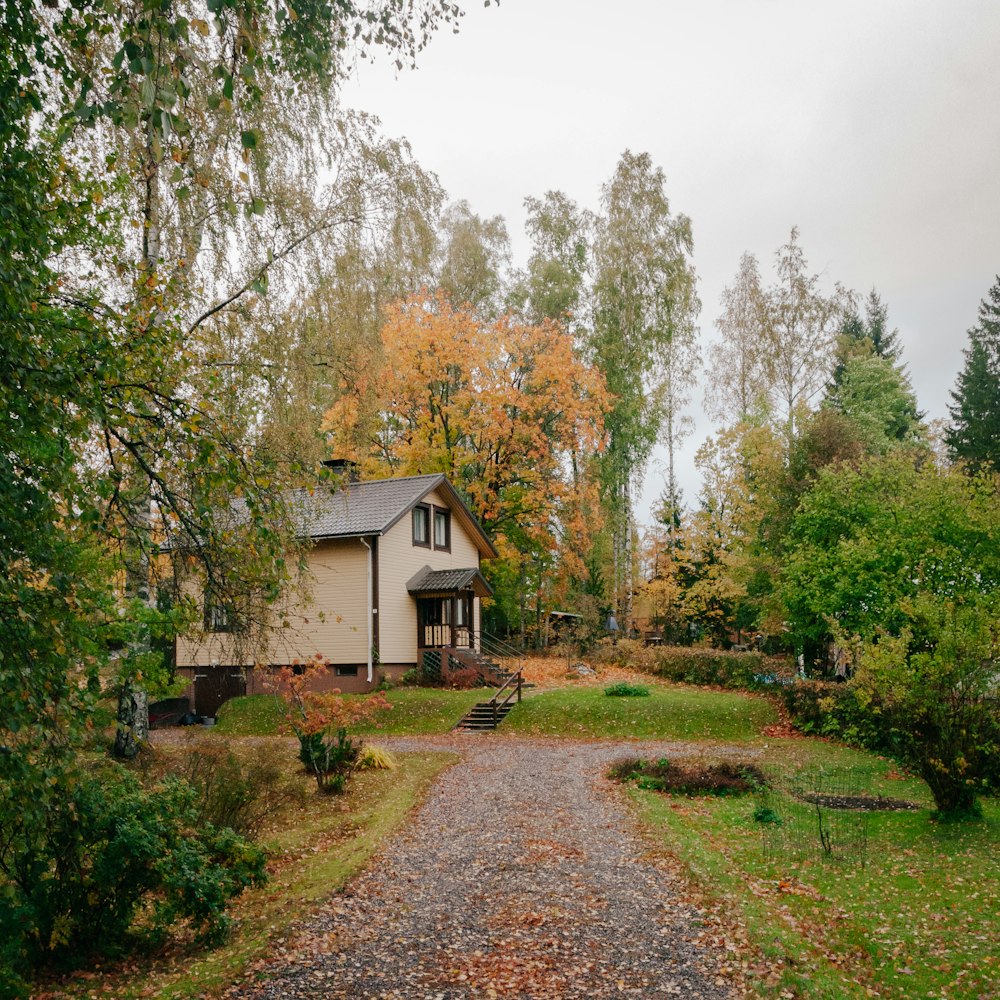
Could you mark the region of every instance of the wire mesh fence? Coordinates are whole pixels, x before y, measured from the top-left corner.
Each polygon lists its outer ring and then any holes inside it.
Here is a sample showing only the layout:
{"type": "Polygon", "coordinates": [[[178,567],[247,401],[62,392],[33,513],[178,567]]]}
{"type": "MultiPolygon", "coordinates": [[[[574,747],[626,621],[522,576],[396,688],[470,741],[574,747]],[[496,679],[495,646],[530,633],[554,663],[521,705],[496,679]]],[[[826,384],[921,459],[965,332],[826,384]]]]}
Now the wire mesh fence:
{"type": "Polygon", "coordinates": [[[761,825],[764,857],[768,862],[799,861],[809,857],[867,867],[871,845],[869,833],[869,813],[880,801],[872,794],[872,773],[861,769],[826,769],[816,768],[799,771],[776,783],[774,787],[757,791],[754,817],[761,825]]]}

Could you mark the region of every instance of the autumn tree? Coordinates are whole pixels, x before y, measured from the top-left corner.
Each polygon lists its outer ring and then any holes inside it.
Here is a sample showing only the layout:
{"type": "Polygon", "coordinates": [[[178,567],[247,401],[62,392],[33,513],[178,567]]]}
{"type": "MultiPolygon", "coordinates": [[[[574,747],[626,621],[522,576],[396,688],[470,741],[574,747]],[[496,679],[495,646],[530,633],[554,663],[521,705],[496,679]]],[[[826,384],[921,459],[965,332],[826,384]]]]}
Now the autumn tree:
{"type": "Polygon", "coordinates": [[[604,376],[614,401],[606,420],[609,444],[602,462],[602,487],[611,525],[615,603],[624,619],[631,616],[633,553],[632,488],[641,475],[663,428],[665,391],[672,339],[692,333],[699,305],[690,257],[693,249],[690,219],[671,213],[662,170],[654,166],[649,155],[625,152],[603,192],[594,245],[593,328],[587,339],[588,355],[604,376]]]}
{"type": "MultiPolygon", "coordinates": [[[[603,443],[603,417],[609,401],[601,375],[577,357],[570,333],[552,321],[528,325],[508,316],[486,321],[467,309],[455,307],[444,294],[415,296],[389,309],[380,354],[341,385],[342,394],[327,414],[326,426],[337,452],[359,460],[366,475],[444,472],[452,480],[494,541],[504,561],[522,568],[528,563],[543,565],[557,549],[579,577],[582,573],[597,502],[591,477],[574,472],[573,456],[599,451],[603,443]]],[[[491,566],[492,574],[507,572],[500,566],[491,566]]]]}
{"type": "Polygon", "coordinates": [[[723,314],[715,321],[722,338],[711,346],[705,404],[708,414],[727,423],[741,421],[767,412],[769,386],[766,342],[762,335],[766,325],[764,296],[757,259],[749,252],[742,256],[736,279],[722,293],[723,314]]]}
{"type": "Polygon", "coordinates": [[[1000,277],[998,277],[985,299],[980,304],[977,324],[968,331],[969,345],[964,352],[964,366],[958,377],[949,408],[951,424],[946,434],[946,441],[954,458],[967,464],[971,470],[1000,471],[1000,277]]]}
{"type": "Polygon", "coordinates": [[[484,219],[474,213],[464,199],[448,207],[441,219],[439,239],[438,262],[435,273],[435,285],[448,295],[454,303],[470,307],[481,315],[492,317],[500,313],[504,306],[510,256],[509,237],[504,219],[500,216],[484,219]]]}
{"type": "Polygon", "coordinates": [[[587,295],[591,253],[589,230],[593,220],[561,191],[548,191],[542,199],[529,197],[524,200],[527,211],[526,231],[532,247],[526,270],[513,296],[521,301],[520,308],[533,323],[548,319],[567,323],[572,328],[580,328],[587,295]]]}

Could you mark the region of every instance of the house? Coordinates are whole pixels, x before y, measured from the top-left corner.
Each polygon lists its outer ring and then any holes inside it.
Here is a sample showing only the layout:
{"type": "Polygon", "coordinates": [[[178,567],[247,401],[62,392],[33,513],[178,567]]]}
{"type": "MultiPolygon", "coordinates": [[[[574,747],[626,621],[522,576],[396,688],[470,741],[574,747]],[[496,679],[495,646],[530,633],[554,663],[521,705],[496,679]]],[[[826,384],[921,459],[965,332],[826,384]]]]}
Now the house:
{"type": "MultiPolygon", "coordinates": [[[[481,600],[492,592],[480,571],[481,559],[497,556],[496,549],[445,475],[431,474],[360,482],[347,481],[337,490],[298,495],[296,502],[302,536],[313,540],[307,555],[306,597],[278,600],[274,617],[280,620],[254,652],[240,652],[232,621],[218,609],[206,605],[204,632],[178,638],[175,651],[178,673],[191,679],[188,693],[198,714],[212,716],[227,698],[262,691],[267,667],[293,666],[319,655],[330,665],[323,686],[349,692],[371,691],[384,677],[395,679],[421,663],[427,651],[479,648],[481,600]]],[[[342,472],[344,463],[328,463],[342,472]]]]}

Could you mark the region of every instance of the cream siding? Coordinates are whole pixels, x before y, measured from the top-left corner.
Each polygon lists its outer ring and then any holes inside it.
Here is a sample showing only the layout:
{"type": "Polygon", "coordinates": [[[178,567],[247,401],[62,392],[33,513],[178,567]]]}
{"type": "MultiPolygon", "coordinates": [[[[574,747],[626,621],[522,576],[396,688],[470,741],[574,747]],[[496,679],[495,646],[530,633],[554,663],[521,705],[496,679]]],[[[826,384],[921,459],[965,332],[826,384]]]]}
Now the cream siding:
{"type": "MultiPolygon", "coordinates": [[[[413,546],[411,516],[408,511],[379,541],[379,657],[383,663],[415,663],[417,648],[417,617],[416,602],[406,589],[406,583],[426,565],[434,569],[479,567],[479,550],[455,516],[451,518],[451,552],[413,546]]],[[[447,503],[435,490],[421,502],[447,508],[447,503]]],[[[476,599],[475,620],[478,628],[479,603],[476,599]]]]}
{"type": "Polygon", "coordinates": [[[306,583],[307,598],[304,602],[297,600],[285,615],[275,615],[277,626],[283,618],[289,626],[276,628],[266,648],[254,651],[239,650],[232,637],[224,634],[178,638],[177,665],[209,666],[212,662],[251,664],[255,661],[279,665],[305,660],[318,653],[334,664],[363,664],[367,662],[367,551],[359,539],[319,541],[308,556],[309,578],[306,583]]]}

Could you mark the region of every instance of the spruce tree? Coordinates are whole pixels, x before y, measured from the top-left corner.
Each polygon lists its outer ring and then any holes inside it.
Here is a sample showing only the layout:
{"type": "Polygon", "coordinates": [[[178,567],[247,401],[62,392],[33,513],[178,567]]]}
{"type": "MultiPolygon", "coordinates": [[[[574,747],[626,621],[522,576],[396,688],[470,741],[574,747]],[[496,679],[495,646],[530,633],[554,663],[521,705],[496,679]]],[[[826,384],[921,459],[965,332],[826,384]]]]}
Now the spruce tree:
{"type": "Polygon", "coordinates": [[[969,332],[970,345],[964,352],[965,363],[952,394],[954,404],[948,408],[953,422],[946,434],[946,440],[954,458],[964,462],[971,471],[988,470],[994,472],[1000,471],[1000,275],[987,296],[980,304],[978,322],[969,332]]]}

